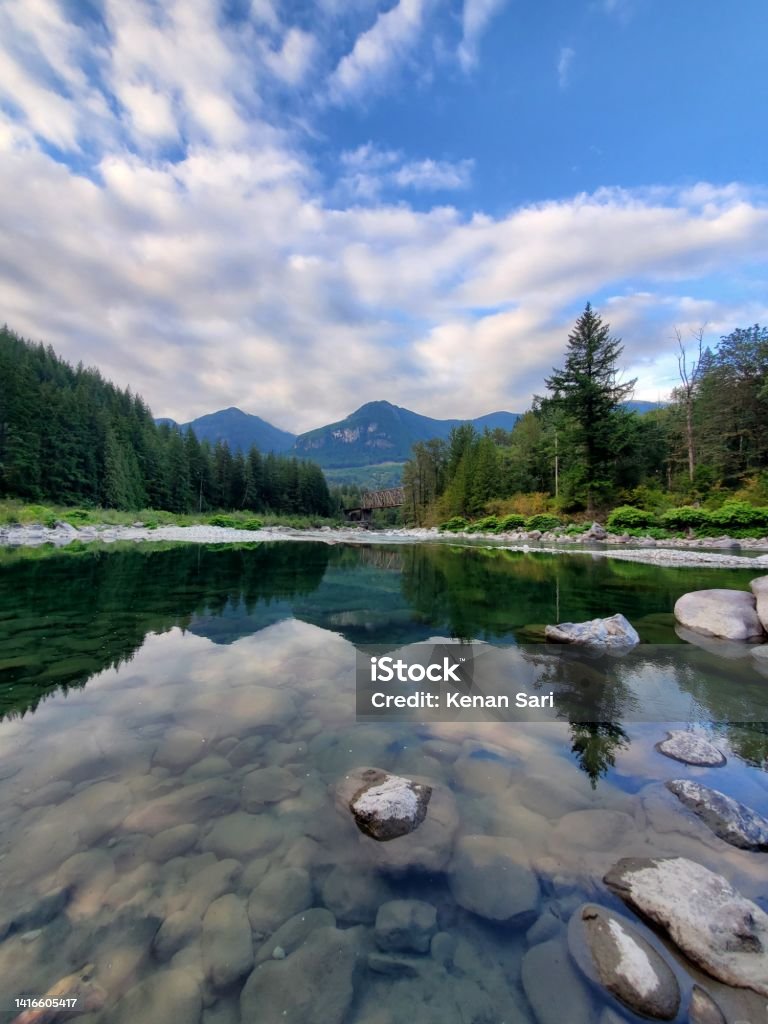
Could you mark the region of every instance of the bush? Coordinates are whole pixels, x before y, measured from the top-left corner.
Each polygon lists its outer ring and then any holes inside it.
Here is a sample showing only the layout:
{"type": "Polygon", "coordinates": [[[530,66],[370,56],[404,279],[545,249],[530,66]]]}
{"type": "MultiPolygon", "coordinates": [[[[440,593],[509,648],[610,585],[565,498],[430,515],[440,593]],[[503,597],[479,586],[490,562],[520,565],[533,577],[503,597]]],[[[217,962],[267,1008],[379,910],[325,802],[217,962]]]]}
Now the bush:
{"type": "Polygon", "coordinates": [[[704,509],[687,506],[669,509],[660,516],[660,524],[667,529],[676,530],[701,527],[707,525],[711,522],[711,514],[704,509]]]}
{"type": "Polygon", "coordinates": [[[81,523],[90,522],[92,517],[90,511],[83,509],[74,509],[68,511],[63,517],[65,521],[70,522],[74,520],[81,523]]]}
{"type": "Polygon", "coordinates": [[[439,530],[443,532],[462,532],[466,530],[469,524],[465,518],[460,516],[455,516],[450,519],[439,526],[439,530]]]}
{"type": "Polygon", "coordinates": [[[236,529],[239,525],[236,519],[230,515],[218,514],[209,518],[208,525],[216,527],[231,528],[236,529]]]}
{"type": "Polygon", "coordinates": [[[245,530],[254,531],[260,530],[264,525],[262,520],[256,517],[245,520],[241,525],[241,528],[245,530]]]}
{"type": "Polygon", "coordinates": [[[484,532],[492,532],[496,531],[499,525],[499,519],[494,515],[490,515],[475,521],[466,529],[471,533],[484,532]]]}
{"type": "Polygon", "coordinates": [[[510,513],[500,518],[498,523],[497,532],[503,532],[515,530],[522,528],[525,524],[526,520],[523,515],[516,513],[510,513]]]}
{"type": "Polygon", "coordinates": [[[552,530],[561,525],[561,523],[558,517],[547,513],[541,513],[532,516],[526,521],[525,525],[527,530],[538,530],[544,532],[552,530]]]}
{"type": "Polygon", "coordinates": [[[713,526],[724,531],[761,529],[768,527],[768,508],[753,506],[743,501],[729,501],[715,511],[709,513],[709,522],[713,526]]]}
{"type": "Polygon", "coordinates": [[[48,528],[53,528],[57,521],[57,517],[53,511],[46,507],[38,505],[29,505],[24,511],[24,518],[30,522],[38,522],[42,525],[48,528]]]}
{"type": "Polygon", "coordinates": [[[654,517],[650,512],[628,505],[623,505],[612,510],[607,519],[606,524],[607,529],[613,532],[631,529],[640,529],[651,524],[654,517]]]}
{"type": "Polygon", "coordinates": [[[590,528],[592,524],[582,523],[578,524],[572,523],[566,527],[565,531],[567,535],[579,535],[587,532],[590,528]]]}

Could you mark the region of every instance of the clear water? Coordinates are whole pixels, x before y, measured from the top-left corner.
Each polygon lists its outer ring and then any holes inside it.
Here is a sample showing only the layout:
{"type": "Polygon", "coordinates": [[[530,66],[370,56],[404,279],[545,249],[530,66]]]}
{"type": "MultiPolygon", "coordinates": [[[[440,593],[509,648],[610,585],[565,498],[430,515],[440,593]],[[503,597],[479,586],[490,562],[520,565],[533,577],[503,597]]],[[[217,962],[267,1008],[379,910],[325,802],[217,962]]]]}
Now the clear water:
{"type": "MultiPolygon", "coordinates": [[[[723,769],[692,769],[663,757],[653,749],[667,727],[628,715],[632,692],[611,701],[604,722],[584,726],[575,703],[559,721],[534,723],[356,723],[353,691],[356,644],[403,645],[437,637],[483,640],[500,646],[537,641],[542,624],[624,612],[649,645],[678,643],[670,611],[680,593],[709,586],[746,588],[752,572],[665,568],[599,559],[432,546],[362,547],[286,543],[241,548],[143,547],[51,555],[6,554],[0,565],[0,936],[0,1008],[11,1020],[17,996],[46,994],[62,979],[90,965],[80,990],[93,1008],[80,1021],[327,1022],[345,1024],[596,1021],[613,1002],[584,981],[567,957],[566,927],[571,912],[586,898],[620,910],[601,879],[619,856],[684,855],[726,875],[743,893],[767,908],[768,855],[737,850],[718,839],[665,793],[664,779],[698,778],[768,815],[768,683],[748,658],[708,661],[708,669],[676,674],[662,657],[648,663],[655,687],[665,686],[682,723],[707,728],[730,759],[723,769]],[[442,869],[386,871],[333,796],[345,773],[364,764],[429,779],[456,803],[457,833],[515,838],[540,887],[538,907],[510,923],[495,923],[458,907],[442,869]],[[433,951],[376,964],[372,927],[379,905],[391,899],[420,899],[435,905],[441,936],[433,951]],[[242,955],[243,937],[215,927],[207,905],[229,892],[226,912],[240,923],[247,912],[260,981],[249,980],[251,967],[226,969],[242,955]],[[318,926],[302,946],[290,933],[318,926]],[[342,952],[351,946],[357,953],[354,972],[342,952]]],[[[668,948],[685,993],[699,979],[735,1020],[762,1020],[762,1001],[707,979],[668,948]]]]}

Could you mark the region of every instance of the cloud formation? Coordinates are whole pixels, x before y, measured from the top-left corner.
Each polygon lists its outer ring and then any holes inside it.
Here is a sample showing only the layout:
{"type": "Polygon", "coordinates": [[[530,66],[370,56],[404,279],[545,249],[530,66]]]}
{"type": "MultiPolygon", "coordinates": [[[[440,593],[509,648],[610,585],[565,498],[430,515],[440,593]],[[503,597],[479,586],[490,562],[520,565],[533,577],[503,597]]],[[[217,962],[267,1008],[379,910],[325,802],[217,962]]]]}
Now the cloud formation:
{"type": "Polygon", "coordinates": [[[561,89],[568,88],[570,71],[575,55],[575,50],[570,47],[561,47],[557,62],[557,68],[558,84],[561,89]]]}
{"type": "MultiPolygon", "coordinates": [[[[447,199],[465,192],[477,168],[469,160],[366,143],[341,153],[333,182],[311,148],[312,132],[272,97],[318,80],[317,91],[380,88],[392,65],[374,56],[383,39],[400,62],[423,29],[426,5],[403,1],[373,18],[346,52],[352,63],[326,62],[317,32],[283,22],[277,7],[261,0],[241,24],[224,24],[214,0],[182,0],[162,6],[107,0],[101,25],[67,22],[56,0],[8,0],[0,39],[0,304],[11,327],[54,345],[65,357],[99,365],[109,377],[142,393],[156,413],[182,420],[233,404],[287,428],[300,431],[339,418],[363,402],[382,397],[435,416],[475,416],[497,408],[523,410],[562,354],[568,329],[589,297],[625,338],[627,359],[647,398],[666,371],[672,329],[707,322],[716,333],[766,317],[765,300],[757,288],[750,302],[701,299],[701,283],[722,272],[746,274],[768,256],[768,198],[760,189],[735,184],[598,190],[543,203],[521,205],[497,216],[461,211],[447,199]]],[[[344,13],[325,0],[330,23],[344,13]]]]}
{"type": "Polygon", "coordinates": [[[459,60],[465,71],[469,71],[477,64],[479,43],[492,19],[498,14],[505,4],[506,0],[464,0],[462,15],[462,37],[458,52],[459,60]]]}

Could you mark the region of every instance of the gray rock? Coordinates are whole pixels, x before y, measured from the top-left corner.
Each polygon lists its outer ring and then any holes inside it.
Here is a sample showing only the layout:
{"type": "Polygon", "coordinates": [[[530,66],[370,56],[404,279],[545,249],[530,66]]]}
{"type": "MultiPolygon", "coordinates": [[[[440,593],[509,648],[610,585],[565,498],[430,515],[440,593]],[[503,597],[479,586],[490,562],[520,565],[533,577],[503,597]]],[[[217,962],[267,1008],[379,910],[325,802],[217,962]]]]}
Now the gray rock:
{"type": "Polygon", "coordinates": [[[256,764],[259,759],[259,754],[267,741],[268,737],[264,735],[255,734],[247,737],[240,741],[226,754],[227,758],[234,767],[243,767],[256,764]]]}
{"type": "Polygon", "coordinates": [[[199,733],[184,728],[174,727],[169,730],[157,748],[153,757],[153,763],[174,771],[186,770],[192,764],[203,756],[207,750],[204,737],[199,733]]]}
{"type": "Polygon", "coordinates": [[[523,957],[521,974],[524,991],[539,1024],[594,1024],[597,1016],[593,1000],[571,962],[566,945],[562,940],[554,939],[531,948],[523,957]]]}
{"type": "Polygon", "coordinates": [[[607,530],[600,524],[596,522],[593,522],[587,531],[583,535],[584,539],[589,540],[596,540],[600,541],[605,540],[608,535],[607,530]]]}
{"type": "Polygon", "coordinates": [[[744,849],[756,851],[768,851],[768,820],[747,806],[720,792],[709,788],[691,780],[671,780],[666,783],[667,788],[678,797],[681,802],[691,810],[719,837],[734,846],[744,849]]]}
{"type": "Polygon", "coordinates": [[[533,916],[539,903],[539,884],[522,843],[514,838],[474,835],[461,837],[457,842],[448,876],[450,888],[455,900],[461,907],[490,920],[507,921],[533,916]]]}
{"type": "Polygon", "coordinates": [[[190,971],[183,969],[173,969],[155,973],[129,990],[110,1015],[110,1024],[136,1024],[137,1020],[144,1024],[168,1024],[172,1021],[184,1022],[184,1024],[197,1024],[201,1016],[202,1002],[198,982],[190,971]]]}
{"type": "Polygon", "coordinates": [[[623,649],[632,647],[640,642],[639,636],[634,628],[622,614],[617,614],[607,618],[599,618],[581,623],[564,623],[556,625],[548,625],[545,630],[545,638],[552,642],[623,649]]]}
{"type": "Polygon", "coordinates": [[[697,984],[694,984],[691,995],[688,1014],[688,1024],[727,1024],[726,1017],[710,994],[697,984]]]}
{"type": "Polygon", "coordinates": [[[726,764],[726,758],[719,749],[700,733],[681,730],[675,730],[667,732],[667,738],[654,746],[656,750],[668,757],[690,765],[710,767],[720,767],[726,764]]]}
{"type": "Polygon", "coordinates": [[[287,769],[276,766],[269,767],[251,772],[243,780],[241,799],[242,806],[246,811],[257,812],[265,805],[279,802],[299,792],[302,783],[287,769]]]}
{"type": "Polygon", "coordinates": [[[367,958],[367,965],[370,970],[376,973],[395,978],[414,978],[420,974],[422,966],[418,959],[372,951],[367,958]]]}
{"type": "Polygon", "coordinates": [[[259,938],[269,935],[279,926],[295,915],[311,907],[313,900],[313,890],[309,874],[305,870],[298,868],[287,868],[270,871],[266,874],[251,894],[248,904],[248,916],[255,936],[259,938]]]}
{"type": "Polygon", "coordinates": [[[349,805],[357,825],[363,833],[378,841],[390,841],[414,831],[424,821],[432,791],[430,786],[420,784],[399,776],[389,774],[378,769],[366,769],[362,776],[362,784],[349,801],[349,805]]]}
{"type": "Polygon", "coordinates": [[[25,932],[45,926],[63,911],[70,899],[73,888],[69,885],[62,885],[50,890],[43,895],[26,903],[18,910],[9,912],[0,917],[0,942],[8,933],[19,932],[25,932]]]}
{"type": "Polygon", "coordinates": [[[338,921],[347,924],[372,924],[376,917],[378,907],[391,898],[390,889],[375,872],[359,868],[351,869],[337,865],[328,875],[323,882],[320,890],[322,902],[334,915],[338,921]]]}
{"type": "Polygon", "coordinates": [[[334,915],[325,908],[315,907],[298,913],[283,923],[255,953],[255,965],[273,959],[282,959],[290,955],[299,948],[311,933],[319,928],[335,928],[336,922],[334,915]],[[283,956],[275,956],[275,949],[282,949],[283,956]]]}
{"type": "Polygon", "coordinates": [[[436,908],[431,904],[418,900],[393,900],[379,906],[375,924],[375,943],[382,952],[404,952],[425,953],[429,951],[432,937],[437,928],[436,908]]]}
{"type": "Polygon", "coordinates": [[[233,858],[243,861],[271,852],[283,839],[283,831],[277,821],[267,814],[254,815],[238,811],[218,819],[201,844],[202,849],[214,852],[220,858],[233,858]]]}
{"type": "Polygon", "coordinates": [[[233,810],[237,802],[230,783],[220,777],[181,787],[143,804],[126,817],[124,824],[127,831],[145,832],[151,836],[179,824],[187,824],[193,821],[205,821],[219,815],[224,815],[233,810]]]}
{"type": "Polygon", "coordinates": [[[353,994],[353,978],[360,942],[357,928],[342,932],[334,928],[322,928],[314,931],[292,955],[284,960],[271,960],[256,967],[249,977],[241,993],[241,1021],[262,1024],[342,1024],[349,1008],[353,994]]]}
{"type": "Polygon", "coordinates": [[[711,589],[691,592],[680,597],[674,607],[675,618],[684,626],[703,634],[731,640],[750,640],[764,637],[763,629],[757,614],[755,597],[751,593],[729,589],[711,589]]]}
{"type": "Polygon", "coordinates": [[[686,858],[623,858],[605,875],[605,883],[635,910],[667,931],[675,944],[696,964],[709,974],[728,985],[752,989],[762,995],[768,996],[768,916],[758,905],[747,899],[731,886],[725,878],[686,858]]]}
{"type": "Polygon", "coordinates": [[[152,950],[157,960],[164,962],[170,961],[181,949],[194,941],[199,935],[201,928],[201,918],[196,913],[185,910],[172,912],[164,919],[152,942],[152,950]]]}
{"type": "Polygon", "coordinates": [[[253,966],[254,958],[251,930],[246,910],[239,898],[232,893],[218,898],[207,908],[202,925],[202,957],[205,974],[215,989],[224,989],[249,972],[253,966]]]}
{"type": "Polygon", "coordinates": [[[569,950],[575,962],[589,980],[605,989],[625,1006],[639,1015],[664,1020],[671,1020],[676,1016],[680,1005],[680,991],[675,975],[659,954],[626,918],[593,904],[584,904],[572,914],[568,929],[569,950]]]}
{"type": "Polygon", "coordinates": [[[242,866],[237,859],[225,859],[209,865],[196,872],[190,879],[187,888],[190,894],[186,909],[202,917],[209,905],[217,898],[233,890],[236,886],[242,874],[242,866]]]}
{"type": "Polygon", "coordinates": [[[764,630],[768,633],[768,575],[754,578],[750,583],[750,588],[756,600],[756,612],[759,620],[764,630]]]}
{"type": "Polygon", "coordinates": [[[198,839],[199,833],[198,826],[191,824],[183,824],[163,831],[154,836],[147,845],[146,850],[147,859],[160,863],[164,863],[174,858],[185,854],[194,847],[198,839]]]}

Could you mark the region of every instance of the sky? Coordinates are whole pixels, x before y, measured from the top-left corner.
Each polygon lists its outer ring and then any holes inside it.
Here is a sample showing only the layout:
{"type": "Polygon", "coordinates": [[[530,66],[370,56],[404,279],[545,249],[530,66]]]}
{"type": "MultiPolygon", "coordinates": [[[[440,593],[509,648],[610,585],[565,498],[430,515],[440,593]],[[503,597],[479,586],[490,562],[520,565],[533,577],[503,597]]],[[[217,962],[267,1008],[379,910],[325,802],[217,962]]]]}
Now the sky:
{"type": "Polygon", "coordinates": [[[3,0],[0,4],[0,321],[143,395],[155,413],[184,421],[232,404],[297,433],[339,419],[366,401],[384,399],[435,417],[473,417],[495,410],[525,411],[553,366],[561,366],[569,331],[589,300],[624,343],[624,374],[638,379],[635,398],[664,399],[676,382],[675,331],[689,342],[701,327],[709,345],[735,328],[768,321],[768,65],[766,0],[541,0],[129,0],[3,0]]]}

